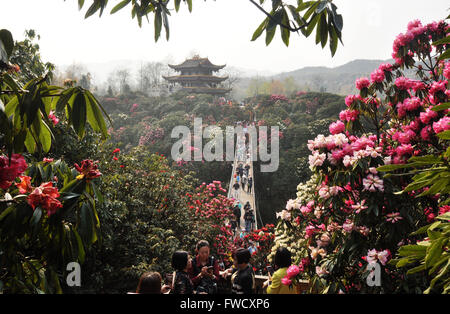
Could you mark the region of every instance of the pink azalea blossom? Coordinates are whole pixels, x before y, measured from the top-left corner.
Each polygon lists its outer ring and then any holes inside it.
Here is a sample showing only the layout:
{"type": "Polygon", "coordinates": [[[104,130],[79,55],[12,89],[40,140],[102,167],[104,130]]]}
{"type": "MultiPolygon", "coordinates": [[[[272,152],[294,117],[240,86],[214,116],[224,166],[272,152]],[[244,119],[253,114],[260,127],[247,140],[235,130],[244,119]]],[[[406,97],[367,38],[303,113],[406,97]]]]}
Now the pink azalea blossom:
{"type": "Polygon", "coordinates": [[[362,90],[364,88],[368,88],[370,84],[369,78],[363,77],[361,78],[360,78],[355,81],[355,85],[358,90],[362,90]]]}
{"type": "Polygon", "coordinates": [[[375,71],[371,73],[371,81],[377,83],[381,83],[385,79],[385,75],[384,71],[380,69],[376,69],[375,71]]]}
{"type": "Polygon", "coordinates": [[[285,276],[287,277],[283,277],[281,281],[283,285],[284,285],[288,286],[292,284],[292,280],[290,279],[288,278],[290,277],[285,276]]]}
{"type": "Polygon", "coordinates": [[[345,124],[339,120],[335,122],[330,124],[329,129],[330,133],[334,135],[340,133],[342,133],[345,129],[345,124]]]}
{"type": "Polygon", "coordinates": [[[392,212],[394,213],[390,213],[386,215],[387,217],[386,221],[393,223],[393,224],[397,222],[398,221],[403,219],[403,217],[401,217],[399,212],[392,212]]]}
{"type": "Polygon", "coordinates": [[[358,214],[362,211],[368,208],[365,204],[366,200],[365,199],[360,202],[355,204],[350,207],[354,210],[356,210],[355,212],[358,214]]]}
{"type": "Polygon", "coordinates": [[[298,275],[300,271],[299,267],[296,265],[291,265],[287,270],[287,274],[288,278],[292,278],[298,275]]]}
{"type": "Polygon", "coordinates": [[[370,174],[366,177],[368,178],[363,179],[363,184],[364,188],[363,191],[367,191],[374,192],[377,190],[381,191],[385,191],[384,190],[383,180],[378,177],[378,176],[371,174],[370,174]]]}

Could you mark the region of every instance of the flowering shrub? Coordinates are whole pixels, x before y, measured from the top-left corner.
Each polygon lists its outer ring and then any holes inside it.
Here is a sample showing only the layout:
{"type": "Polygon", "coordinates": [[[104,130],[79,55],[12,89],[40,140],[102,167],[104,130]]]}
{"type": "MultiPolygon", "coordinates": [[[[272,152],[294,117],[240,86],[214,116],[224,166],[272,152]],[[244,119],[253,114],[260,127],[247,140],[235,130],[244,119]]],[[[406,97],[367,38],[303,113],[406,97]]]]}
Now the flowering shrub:
{"type": "Polygon", "coordinates": [[[448,107],[441,105],[449,100],[450,93],[445,75],[449,62],[424,62],[431,60],[431,53],[443,54],[445,44],[432,45],[430,41],[436,41],[446,36],[449,28],[445,22],[433,23],[423,26],[417,20],[408,25],[408,33],[399,35],[394,43],[394,65],[383,64],[371,74],[371,79],[361,78],[355,82],[361,94],[348,96],[345,101],[348,108],[340,113],[340,121],[330,124],[330,136],[319,135],[313,140],[308,141],[310,169],[315,173],[309,182],[298,186],[297,198],[289,201],[280,215],[273,252],[281,245],[290,247],[294,257],[295,269],[283,280],[287,284],[296,284],[300,278],[309,278],[312,291],[334,293],[383,292],[408,291],[407,284],[415,280],[413,284],[418,289],[425,288],[422,277],[413,277],[402,269],[396,269],[390,261],[400,246],[417,241],[418,237],[410,233],[434,217],[446,205],[449,180],[442,178],[435,182],[431,188],[417,184],[401,193],[408,185],[411,178],[403,169],[411,165],[437,164],[441,167],[439,171],[448,167],[442,158],[434,157],[443,154],[448,148],[448,137],[438,135],[449,129],[448,107]],[[379,262],[381,269],[381,287],[372,287],[365,284],[368,274],[367,265],[371,262],[379,262]],[[419,75],[417,80],[406,78],[400,70],[416,66],[419,75]],[[382,170],[395,171],[402,176],[385,175],[382,170]],[[422,62],[429,72],[416,65],[416,60],[422,62]],[[377,93],[382,94],[383,98],[378,98],[377,93]]]}
{"type": "Polygon", "coordinates": [[[268,262],[267,258],[271,251],[274,241],[275,236],[274,231],[274,224],[266,224],[265,226],[258,229],[252,231],[244,236],[243,247],[248,248],[251,242],[255,244],[256,251],[252,254],[252,258],[251,263],[254,268],[258,274],[266,275],[268,262]]]}
{"type": "Polygon", "coordinates": [[[231,225],[225,225],[226,220],[230,221],[234,214],[231,209],[233,204],[233,200],[226,197],[227,192],[222,186],[220,181],[214,181],[208,185],[204,182],[197,188],[194,193],[186,193],[187,203],[189,209],[193,217],[194,228],[198,230],[199,238],[208,240],[212,244],[211,249],[211,254],[226,259],[230,259],[233,248],[231,225]]]}
{"type": "MultiPolygon", "coordinates": [[[[59,274],[63,275],[67,272],[66,267],[69,262],[84,262],[86,252],[98,238],[99,221],[95,205],[101,197],[91,176],[76,177],[76,170],[69,168],[65,162],[44,157],[44,161],[27,164],[23,156],[19,154],[13,154],[10,165],[2,167],[1,172],[6,180],[2,186],[0,204],[0,246],[2,253],[0,260],[0,279],[1,289],[9,293],[36,293],[40,292],[53,293],[58,293],[62,292],[59,274]]],[[[7,163],[8,157],[1,155],[0,160],[7,163]]],[[[82,163],[82,167],[87,164],[92,164],[92,161],[87,160],[82,163]]]]}

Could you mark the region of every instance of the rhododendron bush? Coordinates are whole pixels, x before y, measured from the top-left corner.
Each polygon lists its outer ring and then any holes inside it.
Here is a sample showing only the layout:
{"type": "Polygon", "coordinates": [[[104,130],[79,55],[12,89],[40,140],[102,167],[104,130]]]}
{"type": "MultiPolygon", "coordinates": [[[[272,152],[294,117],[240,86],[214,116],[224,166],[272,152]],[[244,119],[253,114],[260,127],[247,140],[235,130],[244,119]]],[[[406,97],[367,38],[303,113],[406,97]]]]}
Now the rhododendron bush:
{"type": "Polygon", "coordinates": [[[67,275],[66,265],[71,262],[83,263],[88,249],[99,237],[99,220],[95,205],[102,197],[97,188],[94,179],[101,175],[95,163],[91,160],[85,160],[71,169],[65,162],[46,158],[42,161],[28,164],[21,154],[13,154],[10,162],[8,156],[0,155],[1,190],[0,209],[0,281],[2,290],[11,293],[57,293],[62,291],[60,277],[67,275]]]}
{"type": "MultiPolygon", "coordinates": [[[[409,22],[406,34],[400,34],[393,43],[394,64],[382,64],[367,78],[358,78],[355,83],[360,94],[347,96],[345,102],[347,109],[341,112],[338,120],[329,126],[330,135],[319,135],[307,144],[311,154],[309,158],[310,168],[314,174],[310,181],[298,186],[297,198],[288,201],[286,207],[280,214],[273,253],[278,246],[286,246],[291,249],[298,272],[290,272],[284,280],[285,284],[296,284],[300,278],[310,279],[311,291],[329,293],[348,293],[379,292],[385,293],[425,291],[434,277],[444,275],[447,270],[425,265],[421,266],[419,260],[411,259],[400,263],[396,256],[400,247],[400,256],[406,256],[401,248],[410,246],[423,239],[420,233],[411,234],[419,228],[435,221],[436,217],[448,211],[448,194],[450,185],[448,159],[448,135],[450,127],[448,114],[450,61],[440,57],[449,45],[444,39],[450,29],[444,21],[422,25],[420,21],[409,22]],[[369,285],[367,280],[372,278],[367,266],[376,263],[380,266],[380,286],[369,285]],[[405,77],[403,69],[416,69],[416,78],[405,77]]],[[[443,242],[439,242],[427,260],[439,261],[442,268],[448,268],[448,254],[442,248],[443,242]]],[[[437,292],[443,285],[439,285],[428,288],[427,292],[437,292]]],[[[428,233],[431,240],[434,233],[428,233]]]]}

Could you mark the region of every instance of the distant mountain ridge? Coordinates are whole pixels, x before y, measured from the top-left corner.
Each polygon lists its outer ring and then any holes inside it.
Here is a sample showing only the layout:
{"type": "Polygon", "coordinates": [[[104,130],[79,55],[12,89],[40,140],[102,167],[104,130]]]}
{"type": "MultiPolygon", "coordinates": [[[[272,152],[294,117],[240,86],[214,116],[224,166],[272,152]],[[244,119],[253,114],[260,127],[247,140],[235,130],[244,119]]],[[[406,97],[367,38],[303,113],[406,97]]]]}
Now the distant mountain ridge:
{"type": "Polygon", "coordinates": [[[274,79],[284,79],[291,76],[299,85],[306,87],[314,91],[324,91],[344,95],[351,93],[355,93],[356,89],[354,83],[356,79],[363,76],[367,77],[383,63],[392,63],[394,60],[376,60],[356,59],[338,67],[330,68],[321,66],[313,67],[306,67],[292,71],[278,74],[272,77],[274,79]]]}

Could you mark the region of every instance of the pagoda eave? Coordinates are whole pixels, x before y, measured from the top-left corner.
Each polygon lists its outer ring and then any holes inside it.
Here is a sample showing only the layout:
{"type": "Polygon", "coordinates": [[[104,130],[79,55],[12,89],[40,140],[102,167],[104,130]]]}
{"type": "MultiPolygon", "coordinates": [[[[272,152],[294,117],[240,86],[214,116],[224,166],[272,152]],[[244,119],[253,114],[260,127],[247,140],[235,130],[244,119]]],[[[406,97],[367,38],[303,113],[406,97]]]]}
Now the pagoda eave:
{"type": "Polygon", "coordinates": [[[190,82],[194,81],[211,82],[221,82],[229,78],[227,77],[229,76],[222,77],[203,75],[179,75],[177,76],[163,76],[164,79],[170,82],[190,82]]]}
{"type": "Polygon", "coordinates": [[[218,88],[200,87],[182,87],[182,90],[193,93],[197,93],[216,94],[225,94],[231,91],[231,89],[222,88],[218,88]]]}

